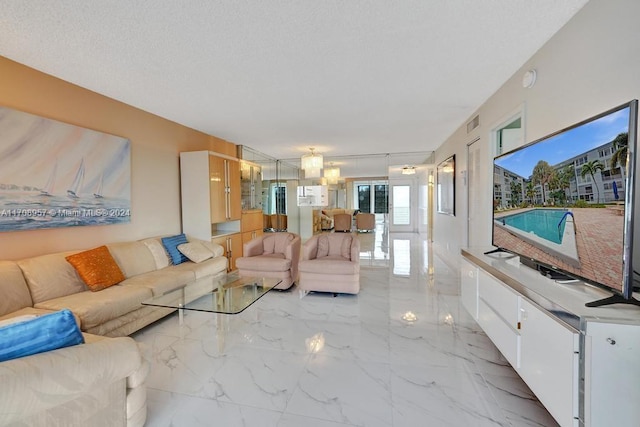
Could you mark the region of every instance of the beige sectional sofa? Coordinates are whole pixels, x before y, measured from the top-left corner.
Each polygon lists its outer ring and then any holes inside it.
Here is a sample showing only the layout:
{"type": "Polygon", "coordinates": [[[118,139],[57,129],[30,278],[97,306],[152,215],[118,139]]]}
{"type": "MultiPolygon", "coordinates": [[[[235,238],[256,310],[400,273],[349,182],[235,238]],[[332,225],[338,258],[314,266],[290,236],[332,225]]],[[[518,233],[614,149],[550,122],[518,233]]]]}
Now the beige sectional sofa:
{"type": "Polygon", "coordinates": [[[146,398],[140,390],[145,376],[145,364],[135,341],[130,338],[111,339],[103,337],[125,337],[174,311],[170,309],[140,305],[144,300],[190,284],[208,286],[212,278],[226,274],[227,262],[221,246],[209,244],[213,257],[197,264],[189,261],[178,265],[171,265],[158,237],[144,240],[109,244],[108,249],[125,276],[124,281],[97,292],[90,291],[65,257],[81,251],[54,253],[16,261],[0,261],[0,321],[21,315],[49,313],[67,308],[74,313],[87,343],[0,363],[0,424],[35,425],[143,425],[146,414],[146,398]],[[79,410],[78,400],[95,401],[94,392],[109,402],[85,413],[79,410]],[[66,394],[60,391],[68,385],[58,384],[58,380],[66,375],[86,385],[66,394]],[[47,384],[51,385],[55,398],[36,393],[47,384]],[[110,413],[122,422],[103,422],[103,413],[110,413]],[[24,412],[17,412],[10,402],[21,402],[24,412]],[[126,387],[127,395],[123,406],[121,399],[126,387]],[[88,424],[83,420],[92,420],[97,422],[88,424]],[[36,421],[30,422],[27,416],[33,417],[36,421]]]}

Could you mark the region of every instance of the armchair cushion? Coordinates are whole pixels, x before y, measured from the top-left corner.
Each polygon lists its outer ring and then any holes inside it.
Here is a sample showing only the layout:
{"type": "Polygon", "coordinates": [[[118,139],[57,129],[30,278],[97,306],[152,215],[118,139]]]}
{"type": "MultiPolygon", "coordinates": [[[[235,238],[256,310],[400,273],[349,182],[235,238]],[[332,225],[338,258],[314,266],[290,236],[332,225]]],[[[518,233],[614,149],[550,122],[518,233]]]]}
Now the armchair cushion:
{"type": "Polygon", "coordinates": [[[247,258],[244,257],[238,258],[236,264],[239,269],[248,269],[257,271],[261,270],[266,271],[288,271],[291,267],[291,259],[286,259],[283,254],[266,254],[247,258]]]}
{"type": "Polygon", "coordinates": [[[294,240],[295,236],[290,233],[274,233],[263,238],[263,254],[267,254],[276,253],[284,254],[287,246],[294,240]]]}
{"type": "Polygon", "coordinates": [[[301,261],[300,268],[303,272],[323,274],[344,275],[353,275],[359,273],[359,265],[339,256],[329,256],[312,260],[301,261]]]}
{"type": "Polygon", "coordinates": [[[318,236],[317,247],[317,252],[313,258],[320,258],[328,256],[339,256],[346,260],[351,260],[352,235],[345,235],[335,234],[331,234],[323,234],[318,236]]]}

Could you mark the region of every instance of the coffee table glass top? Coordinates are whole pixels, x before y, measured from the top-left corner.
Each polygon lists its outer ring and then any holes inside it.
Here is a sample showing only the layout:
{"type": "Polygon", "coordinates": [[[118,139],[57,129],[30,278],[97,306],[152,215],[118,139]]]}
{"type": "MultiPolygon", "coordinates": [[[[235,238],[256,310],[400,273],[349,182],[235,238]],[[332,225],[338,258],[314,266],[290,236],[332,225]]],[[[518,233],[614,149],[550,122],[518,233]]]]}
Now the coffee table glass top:
{"type": "Polygon", "coordinates": [[[238,314],[254,303],[282,281],[274,278],[240,277],[235,272],[221,277],[217,277],[204,281],[199,281],[159,296],[155,296],[142,302],[143,305],[216,313],[231,314],[238,314]]]}

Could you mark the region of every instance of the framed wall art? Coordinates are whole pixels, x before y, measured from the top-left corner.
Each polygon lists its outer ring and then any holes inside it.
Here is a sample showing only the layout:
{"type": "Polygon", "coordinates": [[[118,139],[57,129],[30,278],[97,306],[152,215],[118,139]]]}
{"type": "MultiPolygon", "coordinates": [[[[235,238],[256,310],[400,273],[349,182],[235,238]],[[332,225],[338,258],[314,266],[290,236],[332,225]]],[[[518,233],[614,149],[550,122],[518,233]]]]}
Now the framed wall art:
{"type": "Polygon", "coordinates": [[[112,224],[130,222],[131,208],[131,147],[128,139],[37,116],[5,107],[0,107],[0,231],[10,231],[75,226],[112,224]]]}
{"type": "Polygon", "coordinates": [[[436,178],[436,186],[437,184],[436,198],[437,212],[440,213],[455,216],[455,155],[453,155],[437,165],[436,178]]]}

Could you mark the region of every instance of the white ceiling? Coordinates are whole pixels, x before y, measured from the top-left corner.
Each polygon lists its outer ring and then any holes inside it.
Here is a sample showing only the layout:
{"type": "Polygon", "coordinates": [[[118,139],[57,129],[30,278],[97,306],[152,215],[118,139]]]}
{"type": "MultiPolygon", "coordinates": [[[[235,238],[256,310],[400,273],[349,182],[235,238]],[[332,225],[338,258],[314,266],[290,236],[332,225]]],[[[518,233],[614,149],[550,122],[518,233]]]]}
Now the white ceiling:
{"type": "Polygon", "coordinates": [[[0,0],[0,55],[174,121],[279,158],[296,159],[311,146],[326,156],[433,151],[585,4],[588,0],[337,0],[329,1],[307,0],[135,0],[0,0]]]}

